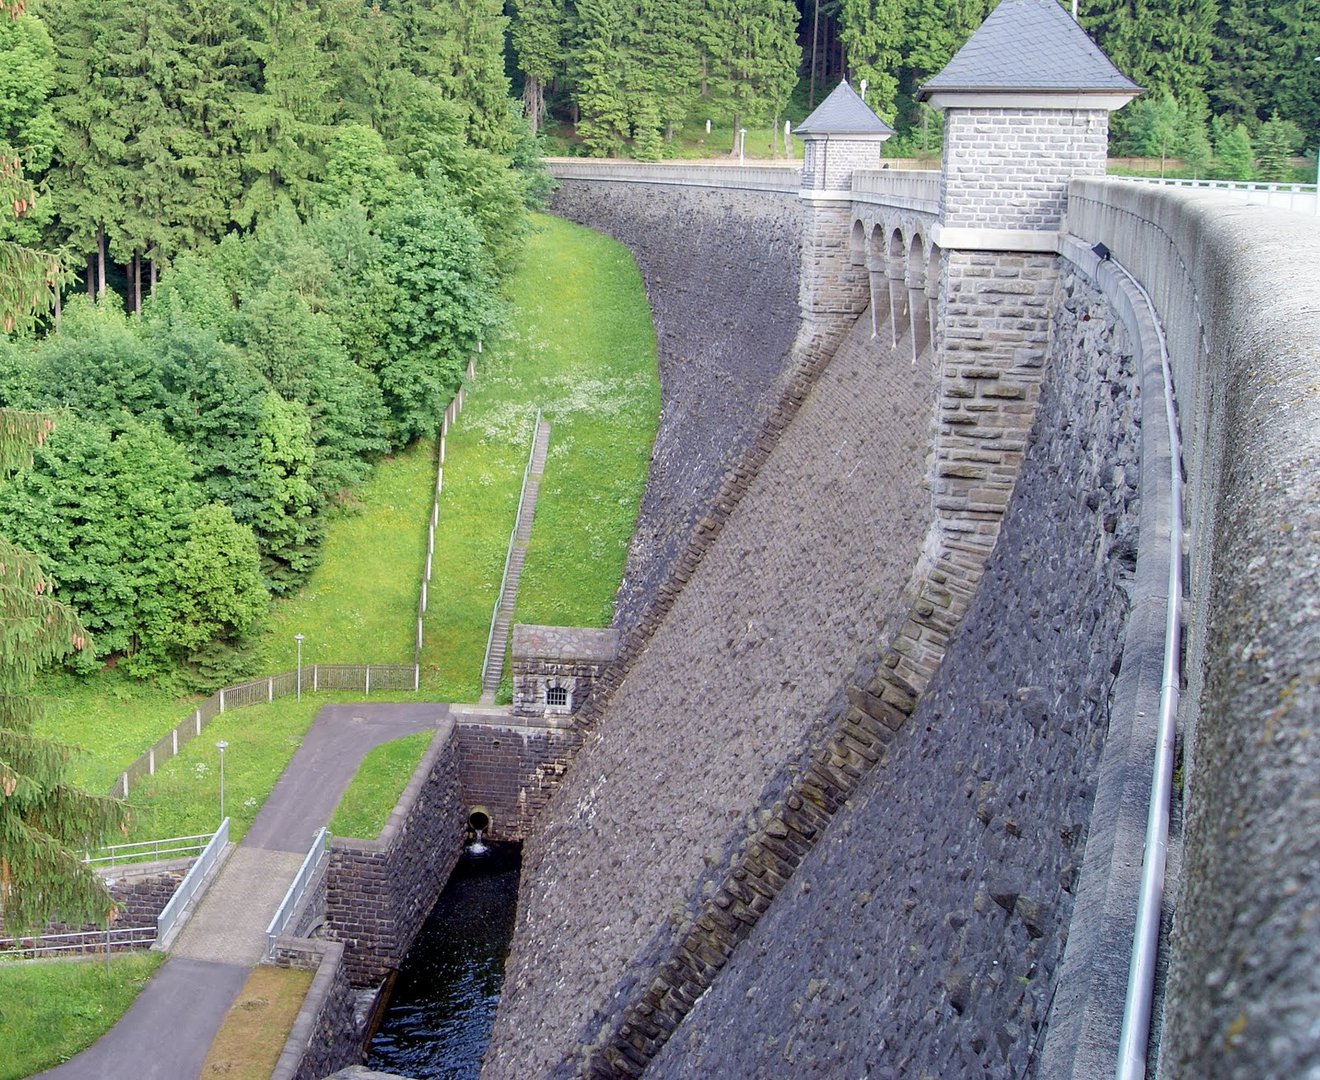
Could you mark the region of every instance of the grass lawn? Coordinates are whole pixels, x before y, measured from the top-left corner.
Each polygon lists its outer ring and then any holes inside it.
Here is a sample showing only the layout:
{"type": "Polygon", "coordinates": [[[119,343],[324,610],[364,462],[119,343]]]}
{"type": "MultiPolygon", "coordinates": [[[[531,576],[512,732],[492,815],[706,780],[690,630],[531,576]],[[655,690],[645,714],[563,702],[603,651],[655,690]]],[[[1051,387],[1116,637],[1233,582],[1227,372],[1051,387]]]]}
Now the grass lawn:
{"type": "Polygon", "coordinates": [[[390,815],[434,737],[435,730],[412,734],[380,745],[371,750],[363,760],[356,775],[345,792],[329,824],[331,835],[370,840],[377,837],[388,821],[390,815]]]}
{"type": "Polygon", "coordinates": [[[223,1076],[232,1080],[266,1080],[271,1076],[313,979],[314,972],[263,966],[255,968],[230,1009],[211,1047],[201,1072],[202,1077],[223,1076]]]}
{"type": "Polygon", "coordinates": [[[514,309],[507,333],[488,346],[464,411],[449,436],[423,663],[439,669],[429,688],[448,701],[476,701],[480,691],[480,668],[538,407],[552,425],[549,453],[515,617],[520,622],[600,626],[609,622],[643,488],[659,415],[659,391],[653,326],[640,276],[628,250],[610,238],[555,218],[537,215],[522,266],[508,284],[514,309]]]}
{"type": "Polygon", "coordinates": [[[330,701],[355,699],[347,695],[305,695],[301,703],[290,697],[270,703],[228,711],[212,720],[200,736],[183,747],[179,755],[159,767],[154,777],[143,777],[128,799],[132,812],[129,841],[201,834],[215,830],[219,822],[219,755],[215,745],[221,739],[229,743],[225,756],[225,812],[231,819],[231,841],[241,839],[292,756],[319,709],[330,701]]]}
{"type": "MultiPolygon", "coordinates": [[[[295,633],[304,633],[304,663],[412,663],[417,597],[425,555],[426,531],[434,486],[433,440],[423,440],[407,451],[382,462],[351,504],[332,513],[322,564],[314,571],[306,587],[294,597],[279,603],[268,618],[264,642],[259,650],[258,670],[264,674],[294,669],[296,659],[295,633]]],[[[197,699],[112,671],[105,671],[87,679],[59,673],[43,677],[38,688],[47,705],[38,733],[65,741],[86,751],[75,759],[69,777],[89,790],[100,793],[109,789],[118,773],[190,712],[197,699]]]]}
{"type": "Polygon", "coordinates": [[[23,962],[0,960],[0,1080],[18,1080],[59,1064],[87,1047],[118,1021],[165,956],[161,953],[145,952],[113,955],[108,963],[102,959],[23,962]]]}

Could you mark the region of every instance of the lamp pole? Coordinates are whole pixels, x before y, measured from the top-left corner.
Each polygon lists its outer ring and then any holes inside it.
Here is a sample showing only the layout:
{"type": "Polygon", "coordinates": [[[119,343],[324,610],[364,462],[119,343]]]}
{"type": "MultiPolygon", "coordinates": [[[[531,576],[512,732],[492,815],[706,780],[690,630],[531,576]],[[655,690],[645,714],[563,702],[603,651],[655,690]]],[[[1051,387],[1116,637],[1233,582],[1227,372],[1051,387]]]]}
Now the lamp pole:
{"type": "Polygon", "coordinates": [[[744,127],[739,129],[739,147],[740,165],[745,164],[745,138],[748,130],[744,127]]]}
{"type": "Polygon", "coordinates": [[[222,824],[225,817],[225,774],[224,757],[228,744],[225,740],[220,740],[215,744],[219,754],[219,771],[220,781],[219,785],[220,819],[222,824]]]}
{"type": "Polygon", "coordinates": [[[294,635],[297,649],[297,682],[296,697],[299,702],[301,699],[302,663],[302,648],[304,637],[303,633],[299,633],[294,635]]]}

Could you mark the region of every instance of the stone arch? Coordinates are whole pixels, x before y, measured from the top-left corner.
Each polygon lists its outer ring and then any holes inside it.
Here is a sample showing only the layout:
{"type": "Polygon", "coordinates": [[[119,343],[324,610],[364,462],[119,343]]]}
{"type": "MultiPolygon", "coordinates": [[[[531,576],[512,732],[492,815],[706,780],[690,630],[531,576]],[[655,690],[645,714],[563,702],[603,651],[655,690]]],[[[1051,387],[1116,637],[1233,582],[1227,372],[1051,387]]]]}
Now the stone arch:
{"type": "Polygon", "coordinates": [[[853,220],[850,236],[849,249],[851,265],[860,266],[865,264],[867,255],[866,230],[864,223],[859,219],[853,220]]]}
{"type": "Polygon", "coordinates": [[[880,325],[890,322],[891,306],[887,278],[886,236],[884,224],[872,222],[867,233],[867,251],[866,260],[870,298],[872,338],[878,337],[880,325]]]}
{"type": "Polygon", "coordinates": [[[929,329],[929,340],[933,348],[939,324],[938,315],[938,304],[941,274],[941,260],[942,250],[939,245],[932,243],[929,247],[925,280],[925,290],[929,329]]]}
{"type": "Polygon", "coordinates": [[[885,227],[888,233],[886,248],[886,267],[890,312],[890,322],[893,346],[897,347],[898,341],[907,330],[910,323],[910,315],[907,290],[905,286],[906,266],[906,252],[902,230],[896,222],[886,222],[885,227]]]}
{"type": "Polygon", "coordinates": [[[905,280],[908,294],[909,323],[911,334],[913,362],[927,348],[931,340],[926,291],[927,267],[926,244],[920,230],[914,229],[908,243],[905,280]]]}

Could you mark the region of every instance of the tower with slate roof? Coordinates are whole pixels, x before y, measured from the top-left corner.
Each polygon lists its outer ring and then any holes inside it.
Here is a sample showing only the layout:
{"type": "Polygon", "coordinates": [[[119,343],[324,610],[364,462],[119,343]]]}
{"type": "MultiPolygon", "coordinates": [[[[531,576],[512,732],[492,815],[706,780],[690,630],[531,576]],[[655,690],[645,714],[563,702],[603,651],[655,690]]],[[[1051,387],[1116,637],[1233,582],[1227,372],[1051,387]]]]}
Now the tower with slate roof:
{"type": "Polygon", "coordinates": [[[809,351],[827,356],[836,348],[858,314],[865,310],[870,298],[866,274],[859,274],[849,252],[849,234],[852,222],[851,176],[855,170],[881,168],[882,143],[895,132],[868,107],[845,80],[795,130],[804,141],[801,197],[804,203],[799,297],[802,326],[798,342],[809,351]]]}
{"type": "Polygon", "coordinates": [[[918,90],[917,98],[942,111],[945,119],[942,173],[941,247],[946,248],[1016,251],[1053,251],[1066,206],[1066,184],[1074,177],[1104,175],[1108,150],[1108,116],[1140,93],[1140,88],[1119,72],[1056,0],[1003,0],[945,67],[918,90]]]}
{"type": "Polygon", "coordinates": [[[943,112],[945,120],[939,212],[929,237],[940,254],[934,363],[939,398],[932,483],[943,549],[971,554],[965,587],[972,588],[994,544],[1011,494],[1034,418],[1050,331],[1051,301],[1059,274],[1058,253],[1070,179],[1104,174],[1107,160],[1109,114],[1135,97],[1141,89],[1120,73],[1056,0],[1003,0],[941,72],[920,88],[917,96],[943,112]]]}

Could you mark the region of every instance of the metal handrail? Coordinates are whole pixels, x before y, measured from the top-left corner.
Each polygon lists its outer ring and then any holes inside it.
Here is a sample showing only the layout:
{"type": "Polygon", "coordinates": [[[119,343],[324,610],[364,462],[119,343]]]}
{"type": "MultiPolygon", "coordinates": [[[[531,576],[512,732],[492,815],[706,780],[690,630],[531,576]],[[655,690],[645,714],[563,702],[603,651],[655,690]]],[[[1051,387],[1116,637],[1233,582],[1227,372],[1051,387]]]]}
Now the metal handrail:
{"type": "Polygon", "coordinates": [[[319,869],[329,851],[330,835],[324,826],[316,835],[305,857],[266,930],[266,959],[270,959],[273,954],[276,941],[283,934],[299,903],[308,884],[319,869]]]}
{"type": "Polygon", "coordinates": [[[12,954],[22,954],[31,959],[41,955],[74,951],[85,951],[102,947],[150,945],[157,939],[157,928],[153,926],[134,927],[108,927],[104,929],[81,931],[58,934],[41,934],[24,937],[0,938],[0,962],[10,959],[18,959],[12,954]],[[48,942],[68,942],[63,944],[45,944],[48,942]]]}
{"type": "Polygon", "coordinates": [[[179,916],[199,891],[203,882],[228,844],[231,820],[226,816],[201,854],[188,871],[156,920],[156,935],[158,941],[167,941],[179,916]]]}
{"type": "Polygon", "coordinates": [[[1140,294],[1148,307],[1160,348],[1170,454],[1169,567],[1163,663],[1156,746],[1132,951],[1120,1036],[1116,1080],[1143,1080],[1146,1070],[1167,853],[1177,715],[1180,700],[1183,575],[1182,541],[1184,526],[1182,504],[1181,442],[1167,341],[1150,294],[1128,269],[1113,259],[1113,263],[1140,294]]]}
{"type": "Polygon", "coordinates": [[[495,628],[504,596],[504,591],[517,535],[521,522],[524,498],[530,474],[543,412],[538,408],[535,419],[527,464],[524,471],[513,528],[511,533],[500,585],[494,606],[482,666],[482,680],[484,685],[485,676],[488,669],[495,628]]]}
{"type": "Polygon", "coordinates": [[[214,833],[166,838],[154,840],[106,846],[97,850],[97,854],[85,852],[82,861],[88,865],[107,863],[113,866],[138,862],[156,861],[166,855],[194,855],[200,853],[213,838],[214,833]]]}

